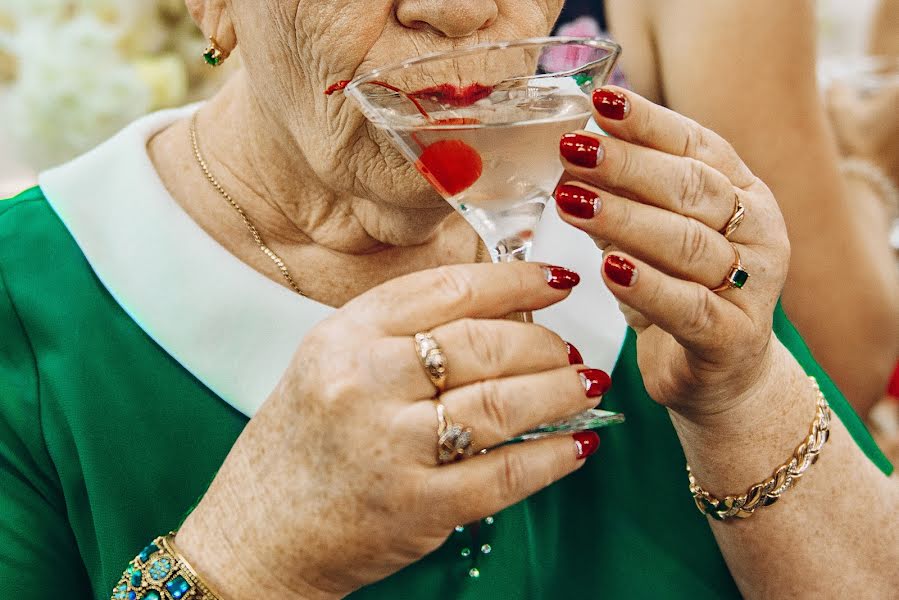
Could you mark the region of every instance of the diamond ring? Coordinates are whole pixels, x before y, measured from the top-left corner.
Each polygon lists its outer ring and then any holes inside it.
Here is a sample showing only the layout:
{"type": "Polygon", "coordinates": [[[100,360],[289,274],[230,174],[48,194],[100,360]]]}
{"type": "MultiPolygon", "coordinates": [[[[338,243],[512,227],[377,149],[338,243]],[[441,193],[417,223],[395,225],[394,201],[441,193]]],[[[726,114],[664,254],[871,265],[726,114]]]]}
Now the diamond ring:
{"type": "Polygon", "coordinates": [[[439,401],[435,400],[438,424],[437,431],[438,440],[437,447],[437,458],[438,464],[442,465],[458,461],[473,454],[472,440],[472,428],[454,423],[447,413],[445,405],[439,401]]]}
{"type": "Polygon", "coordinates": [[[428,332],[422,332],[415,334],[414,339],[417,355],[428,377],[436,389],[437,396],[444,391],[446,383],[447,367],[447,363],[445,355],[433,336],[428,332]]]}

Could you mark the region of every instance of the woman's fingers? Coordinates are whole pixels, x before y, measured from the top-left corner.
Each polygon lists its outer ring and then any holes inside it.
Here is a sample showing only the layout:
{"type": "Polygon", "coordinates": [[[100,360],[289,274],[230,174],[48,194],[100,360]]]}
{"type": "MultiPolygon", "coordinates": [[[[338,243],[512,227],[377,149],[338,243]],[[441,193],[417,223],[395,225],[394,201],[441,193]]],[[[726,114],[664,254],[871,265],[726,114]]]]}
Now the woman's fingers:
{"type": "MultiPolygon", "coordinates": [[[[715,169],[695,159],[678,157],[648,148],[586,132],[576,132],[562,137],[560,150],[566,170],[577,179],[620,195],[698,220],[715,231],[723,229],[734,213],[737,198],[746,193],[733,186],[727,178],[715,169]],[[596,151],[587,151],[582,148],[594,146],[596,151]]],[[[753,235],[753,231],[743,231],[740,235],[753,235]]]]}
{"type": "MultiPolygon", "coordinates": [[[[433,329],[432,334],[444,354],[446,361],[446,388],[451,389],[490,379],[543,372],[569,365],[574,359],[569,350],[570,346],[555,333],[541,326],[505,320],[461,319],[433,329]]],[[[433,397],[435,390],[418,357],[412,337],[391,337],[380,339],[371,344],[365,361],[370,370],[369,377],[388,393],[410,400],[433,397]]]]}
{"type": "Polygon", "coordinates": [[[357,330],[375,328],[381,335],[409,335],[466,317],[481,318],[500,318],[514,312],[539,310],[563,300],[579,281],[578,275],[563,268],[530,263],[516,263],[499,265],[487,264],[446,266],[418,272],[389,281],[350,301],[340,313],[357,330]]]}
{"type": "Polygon", "coordinates": [[[650,263],[668,273],[712,288],[717,287],[730,271],[734,256],[731,244],[719,233],[694,219],[618,196],[580,183],[561,184],[556,191],[556,205],[563,219],[587,233],[603,245],[610,245],[650,263]]]}
{"type": "MultiPolygon", "coordinates": [[[[606,372],[581,366],[571,366],[549,372],[483,381],[446,392],[440,399],[453,422],[472,429],[472,447],[474,452],[494,447],[509,439],[546,424],[561,420],[596,406],[612,383],[606,372]]],[[[416,402],[406,411],[404,420],[409,430],[405,438],[416,443],[410,451],[426,465],[433,465],[436,445],[436,410],[433,402],[416,402]]]]}
{"type": "Polygon", "coordinates": [[[431,470],[427,486],[428,494],[433,500],[435,515],[444,520],[448,528],[461,523],[475,522],[484,517],[495,513],[528,497],[583,466],[584,460],[598,448],[599,436],[593,432],[585,432],[574,437],[567,435],[503,447],[482,456],[473,457],[456,464],[442,466],[431,470]]]}
{"type": "Polygon", "coordinates": [[[595,91],[593,97],[596,120],[600,127],[614,137],[637,145],[655,149],[666,154],[694,159],[710,166],[727,177],[734,186],[749,187],[755,179],[752,173],[729,143],[720,136],[690,119],[671,110],[653,103],[632,92],[613,86],[608,86],[595,91]]]}
{"type": "Polygon", "coordinates": [[[719,357],[722,350],[740,343],[739,332],[752,330],[755,326],[739,304],[748,291],[735,289],[716,294],[703,285],[679,279],[667,274],[621,251],[607,255],[603,264],[603,276],[610,290],[620,302],[631,307],[652,323],[670,334],[683,346],[700,357],[713,360],[719,357]]]}

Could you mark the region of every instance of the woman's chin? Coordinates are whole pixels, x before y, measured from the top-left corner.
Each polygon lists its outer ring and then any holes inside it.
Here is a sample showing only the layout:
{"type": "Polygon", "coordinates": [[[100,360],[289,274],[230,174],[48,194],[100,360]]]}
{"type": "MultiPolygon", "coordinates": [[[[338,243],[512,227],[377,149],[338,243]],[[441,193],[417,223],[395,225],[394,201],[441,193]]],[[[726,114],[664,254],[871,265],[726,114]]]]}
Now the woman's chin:
{"type": "Polygon", "coordinates": [[[372,237],[385,244],[395,246],[406,247],[424,244],[430,241],[444,222],[455,213],[447,202],[436,195],[437,201],[414,203],[414,198],[406,197],[403,205],[394,200],[389,203],[373,199],[361,202],[356,212],[364,227],[372,237]]]}
{"type": "Polygon", "coordinates": [[[382,160],[373,168],[362,174],[358,174],[352,192],[354,196],[399,209],[406,209],[413,212],[424,211],[441,211],[446,214],[452,210],[450,206],[444,199],[424,178],[412,165],[400,157],[388,157],[392,159],[397,158],[402,161],[382,160]]]}

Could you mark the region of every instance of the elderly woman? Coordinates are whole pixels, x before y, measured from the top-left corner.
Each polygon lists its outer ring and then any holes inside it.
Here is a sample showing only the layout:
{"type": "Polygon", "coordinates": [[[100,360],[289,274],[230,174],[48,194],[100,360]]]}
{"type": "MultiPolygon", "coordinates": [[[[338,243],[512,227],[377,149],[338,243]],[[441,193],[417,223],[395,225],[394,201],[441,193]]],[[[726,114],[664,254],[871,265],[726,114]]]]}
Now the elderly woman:
{"type": "Polygon", "coordinates": [[[470,230],[343,97],[321,91],[373,66],[425,52],[547,33],[560,10],[561,0],[459,0],[450,11],[441,0],[189,1],[195,20],[216,43],[207,56],[216,63],[240,45],[246,67],[206,105],[149,116],[87,155],[41,176],[41,186],[0,205],[0,412],[0,596],[14,598],[336,598],[433,598],[794,596],[843,590],[880,598],[897,584],[899,490],[887,462],[777,307],[790,249],[776,201],[725,141],[699,124],[613,87],[595,93],[596,119],[613,139],[575,131],[560,141],[560,156],[571,180],[559,188],[541,252],[555,264],[476,265],[480,244],[470,230]],[[603,395],[605,406],[627,410],[629,423],[609,430],[599,456],[595,432],[511,445],[447,465],[438,460],[438,423],[471,427],[474,452],[596,404],[603,395]],[[445,357],[445,379],[424,369],[415,349],[432,343],[445,357]],[[753,276],[743,290],[721,284],[737,265],[753,276]],[[735,196],[747,208],[745,221],[730,232],[735,196]],[[537,325],[502,319],[515,311],[536,311],[537,325]],[[631,329],[626,332],[611,296],[621,304],[631,329]]]}

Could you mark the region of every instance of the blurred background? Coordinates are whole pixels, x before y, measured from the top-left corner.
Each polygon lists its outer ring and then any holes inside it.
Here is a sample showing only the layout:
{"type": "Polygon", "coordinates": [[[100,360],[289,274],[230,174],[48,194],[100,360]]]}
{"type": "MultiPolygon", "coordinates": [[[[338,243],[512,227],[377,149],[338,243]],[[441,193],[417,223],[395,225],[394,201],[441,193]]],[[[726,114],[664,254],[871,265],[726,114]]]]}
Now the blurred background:
{"type": "Polygon", "coordinates": [[[206,97],[224,80],[238,61],[229,61],[228,67],[212,70],[200,58],[206,43],[186,12],[184,0],[3,0],[0,4],[0,198],[19,192],[34,181],[35,173],[87,151],[142,114],[164,108],[182,105],[206,97]]]}

